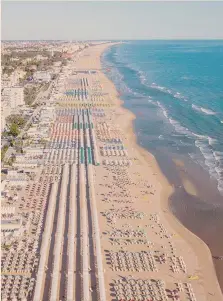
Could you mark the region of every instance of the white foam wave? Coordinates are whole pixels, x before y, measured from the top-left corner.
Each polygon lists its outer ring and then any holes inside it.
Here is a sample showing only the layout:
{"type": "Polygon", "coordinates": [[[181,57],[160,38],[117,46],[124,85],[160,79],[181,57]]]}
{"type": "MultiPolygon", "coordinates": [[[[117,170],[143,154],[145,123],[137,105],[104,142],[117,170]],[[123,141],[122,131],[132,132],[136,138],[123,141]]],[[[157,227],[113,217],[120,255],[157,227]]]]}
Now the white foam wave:
{"type": "MultiPolygon", "coordinates": [[[[195,139],[195,146],[200,149],[200,151],[204,159],[205,166],[211,177],[217,180],[218,185],[218,189],[220,193],[223,193],[223,152],[214,152],[212,148],[210,147],[217,142],[214,138],[208,136],[202,135],[197,134],[191,131],[187,128],[183,126],[177,121],[170,117],[169,116],[167,111],[165,107],[159,102],[157,102],[157,104],[161,109],[164,115],[172,125],[176,131],[176,132],[189,138],[191,138],[195,139]]],[[[198,163],[202,165],[203,165],[201,161],[191,154],[189,154],[192,159],[193,160],[198,163]]],[[[161,139],[160,135],[158,139],[161,139]]]]}
{"type": "Polygon", "coordinates": [[[217,143],[217,140],[208,136],[208,142],[210,146],[211,144],[211,146],[217,143]]]}
{"type": "Polygon", "coordinates": [[[187,128],[181,125],[180,122],[177,121],[170,117],[169,118],[168,112],[164,106],[158,101],[157,100],[157,104],[161,109],[163,114],[174,127],[177,132],[181,134],[187,135],[187,136],[192,138],[196,138],[196,140],[201,141],[199,140],[204,140],[208,141],[209,145],[212,145],[216,143],[217,141],[217,140],[211,137],[203,135],[198,134],[191,131],[187,128]]]}
{"type": "Polygon", "coordinates": [[[148,102],[154,105],[157,105],[156,101],[155,103],[150,97],[148,100],[148,102]]]}
{"type": "Polygon", "coordinates": [[[161,91],[170,95],[177,99],[182,100],[187,102],[188,100],[179,92],[174,92],[174,91],[163,86],[160,86],[155,83],[152,83],[150,87],[157,90],[161,91]]]}
{"type": "Polygon", "coordinates": [[[215,163],[216,161],[212,151],[208,147],[206,143],[202,141],[196,140],[195,143],[196,147],[200,150],[205,160],[205,164],[210,170],[210,172],[211,174],[216,176],[215,167],[215,163]]]}
{"type": "Polygon", "coordinates": [[[188,129],[188,128],[183,127],[179,122],[171,118],[169,118],[170,123],[171,123],[177,132],[183,135],[190,135],[191,133],[188,129]]]}
{"type": "MultiPolygon", "coordinates": [[[[158,101],[157,100],[157,104],[161,109],[163,114],[174,128],[176,132],[182,135],[186,135],[188,137],[193,137],[194,135],[194,133],[192,132],[187,128],[181,125],[180,122],[179,122],[174,119],[170,117],[169,118],[168,112],[164,106],[158,101]]],[[[207,138],[204,136],[203,136],[198,135],[198,136],[207,138]]]]}
{"type": "Polygon", "coordinates": [[[219,160],[220,162],[221,160],[223,165],[223,152],[215,151],[213,153],[217,161],[219,160]]]}
{"type": "Polygon", "coordinates": [[[192,108],[197,111],[200,112],[201,112],[207,115],[216,115],[216,112],[213,111],[209,109],[203,108],[203,107],[192,104],[192,108]]]}
{"type": "Polygon", "coordinates": [[[165,87],[157,85],[156,83],[152,83],[151,86],[151,88],[157,89],[157,90],[168,93],[169,94],[171,94],[171,90],[165,87]]]}
{"type": "Polygon", "coordinates": [[[211,111],[213,110],[202,108],[201,106],[201,111],[206,114],[209,115],[216,115],[216,112],[211,111]]]}
{"type": "Polygon", "coordinates": [[[157,104],[161,109],[163,114],[169,121],[169,117],[167,111],[163,105],[158,101],[157,100],[157,104]]]}
{"type": "Polygon", "coordinates": [[[138,71],[139,77],[142,84],[145,84],[146,80],[147,80],[145,75],[142,71],[138,71]]]}
{"type": "Polygon", "coordinates": [[[119,90],[123,93],[124,93],[132,94],[136,96],[140,95],[138,93],[134,91],[128,86],[127,85],[123,79],[124,79],[124,77],[114,65],[111,70],[109,75],[110,75],[113,81],[119,85],[119,90]]]}
{"type": "MultiPolygon", "coordinates": [[[[214,147],[217,141],[213,138],[208,136],[198,134],[191,131],[187,128],[181,125],[180,123],[169,116],[168,110],[159,102],[154,102],[149,96],[148,102],[159,106],[162,112],[165,117],[172,125],[177,133],[179,134],[195,140],[195,145],[200,151],[204,159],[205,166],[209,173],[211,177],[217,180],[218,184],[218,188],[219,192],[223,194],[223,152],[213,151],[212,147],[214,147]]],[[[184,101],[188,101],[178,92],[174,92],[167,88],[154,83],[150,86],[153,88],[162,91],[171,95],[177,99],[183,99],[184,101]]],[[[117,69],[115,71],[113,68],[113,75],[119,83],[122,82],[121,84],[125,91],[127,90],[129,93],[134,92],[128,87],[127,87],[123,80],[123,76],[119,73],[117,69]]],[[[216,113],[208,109],[194,105],[192,105],[192,108],[207,115],[214,115],[218,113],[216,113]]],[[[196,162],[203,165],[199,155],[189,154],[190,157],[196,162]]],[[[142,72],[138,72],[142,83],[146,83],[146,77],[142,72]]],[[[164,137],[160,134],[159,138],[161,141],[164,137]]],[[[223,120],[219,121],[223,124],[223,120]]]]}
{"type": "Polygon", "coordinates": [[[204,140],[196,140],[195,143],[196,147],[198,147],[204,158],[205,162],[205,164],[208,168],[208,169],[210,176],[216,180],[217,180],[218,185],[218,189],[220,193],[223,193],[223,152],[214,151],[206,144],[204,140]]]}
{"type": "Polygon", "coordinates": [[[201,167],[202,165],[205,169],[206,166],[204,165],[202,160],[200,156],[196,154],[192,153],[188,153],[189,157],[193,160],[192,161],[200,165],[201,167]]]}
{"type": "Polygon", "coordinates": [[[178,92],[175,94],[173,94],[174,98],[176,98],[182,100],[186,102],[188,101],[185,97],[178,92]]]}
{"type": "Polygon", "coordinates": [[[200,139],[206,139],[204,140],[208,139],[208,136],[202,135],[197,134],[193,132],[193,136],[194,136],[200,139]]]}

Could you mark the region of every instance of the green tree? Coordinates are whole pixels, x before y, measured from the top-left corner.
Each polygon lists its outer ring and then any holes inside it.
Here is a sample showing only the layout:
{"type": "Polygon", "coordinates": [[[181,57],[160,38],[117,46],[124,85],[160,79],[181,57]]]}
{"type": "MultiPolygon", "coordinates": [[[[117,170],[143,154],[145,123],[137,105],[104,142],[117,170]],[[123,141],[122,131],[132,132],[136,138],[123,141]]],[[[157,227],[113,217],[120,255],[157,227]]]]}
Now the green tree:
{"type": "Polygon", "coordinates": [[[11,115],[7,118],[7,123],[10,124],[14,123],[18,125],[19,127],[23,127],[25,123],[25,119],[19,115],[15,114],[11,115]]]}
{"type": "Polygon", "coordinates": [[[2,147],[1,150],[1,161],[3,161],[5,156],[5,154],[7,151],[9,147],[10,146],[6,145],[2,147]]]}
{"type": "Polygon", "coordinates": [[[19,128],[17,124],[13,123],[10,125],[9,133],[13,136],[15,137],[19,135],[19,128]]]}

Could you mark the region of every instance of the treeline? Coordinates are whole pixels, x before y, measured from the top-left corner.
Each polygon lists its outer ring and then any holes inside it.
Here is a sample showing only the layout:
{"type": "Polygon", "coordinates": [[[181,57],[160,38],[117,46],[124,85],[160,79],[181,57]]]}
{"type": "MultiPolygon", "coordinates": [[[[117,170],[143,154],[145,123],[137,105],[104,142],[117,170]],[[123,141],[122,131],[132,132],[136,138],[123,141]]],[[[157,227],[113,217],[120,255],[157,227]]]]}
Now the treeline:
{"type": "Polygon", "coordinates": [[[9,77],[13,71],[17,68],[19,67],[25,71],[27,72],[26,78],[27,77],[32,76],[34,71],[29,69],[33,65],[34,65],[38,71],[43,70],[47,70],[54,62],[61,61],[64,66],[66,63],[66,59],[62,58],[62,54],[58,51],[54,52],[53,56],[51,56],[51,52],[47,51],[43,50],[45,51],[32,51],[18,52],[14,51],[9,55],[10,54],[1,55],[1,62],[3,73],[3,74],[7,74],[9,77]],[[45,60],[37,60],[34,58],[38,55],[41,55],[48,58],[45,60]],[[32,59],[28,63],[23,61],[28,58],[32,59]],[[18,60],[13,61],[12,58],[18,58],[18,60]]]}
{"type": "Polygon", "coordinates": [[[17,137],[19,135],[20,131],[24,126],[26,122],[24,118],[19,115],[14,114],[9,116],[6,118],[7,128],[8,126],[8,131],[4,133],[4,136],[10,136],[17,137]]]}

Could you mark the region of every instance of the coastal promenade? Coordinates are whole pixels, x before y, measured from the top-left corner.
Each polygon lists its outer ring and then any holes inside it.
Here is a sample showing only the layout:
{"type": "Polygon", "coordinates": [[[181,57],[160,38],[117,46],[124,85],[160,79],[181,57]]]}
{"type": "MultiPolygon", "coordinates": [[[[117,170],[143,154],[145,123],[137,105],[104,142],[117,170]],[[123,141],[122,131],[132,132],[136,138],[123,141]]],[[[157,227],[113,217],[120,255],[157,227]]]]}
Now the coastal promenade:
{"type": "Polygon", "coordinates": [[[79,57],[70,63],[70,74],[64,81],[64,89],[59,97],[51,98],[51,103],[55,112],[55,119],[50,124],[48,141],[45,146],[43,157],[43,163],[36,174],[35,181],[23,189],[27,213],[30,207],[41,211],[41,223],[37,234],[38,244],[35,255],[39,264],[30,271],[35,284],[24,300],[44,301],[73,300],[88,301],[161,300],[219,301],[223,300],[209,251],[204,243],[184,228],[171,214],[167,204],[168,198],[172,191],[170,186],[160,171],[154,157],[138,146],[132,125],[134,118],[133,114],[124,109],[113,84],[103,73],[100,60],[102,53],[112,44],[102,44],[85,49],[79,57]],[[32,198],[35,191],[35,201],[42,200],[44,205],[36,207],[32,198]],[[37,193],[44,189],[44,194],[37,193]]]}

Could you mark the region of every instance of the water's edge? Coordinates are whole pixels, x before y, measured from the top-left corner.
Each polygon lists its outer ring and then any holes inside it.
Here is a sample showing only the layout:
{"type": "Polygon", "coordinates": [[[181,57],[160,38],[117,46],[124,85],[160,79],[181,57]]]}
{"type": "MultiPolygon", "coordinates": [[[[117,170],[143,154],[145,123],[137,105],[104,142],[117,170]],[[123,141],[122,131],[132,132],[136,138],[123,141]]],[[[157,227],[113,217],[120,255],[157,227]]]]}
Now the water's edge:
{"type": "MultiPolygon", "coordinates": [[[[137,115],[136,118],[133,122],[133,128],[137,138],[138,145],[143,148],[154,156],[158,164],[160,169],[170,184],[174,187],[174,191],[168,201],[169,210],[178,220],[181,224],[198,237],[207,245],[211,252],[212,256],[218,256],[223,255],[223,242],[219,241],[223,230],[223,208],[217,206],[219,205],[218,196],[218,192],[215,196],[216,183],[211,183],[211,189],[205,188],[205,184],[208,180],[208,175],[201,174],[202,170],[197,169],[190,166],[189,162],[183,160],[184,166],[183,170],[186,178],[191,182],[196,189],[198,193],[196,196],[188,193],[184,188],[182,178],[182,168],[180,168],[173,162],[173,158],[153,150],[147,146],[142,145],[141,137],[137,136],[137,128],[136,124],[137,120],[137,115]],[[203,194],[209,197],[214,203],[205,203],[203,199],[203,194]],[[204,231],[207,227],[207,223],[210,223],[209,231],[204,231]],[[199,192],[204,184],[201,195],[199,192]],[[195,173],[198,177],[191,177],[195,173]],[[216,211],[219,218],[216,219],[216,211]],[[216,206],[214,205],[216,199],[216,206]]],[[[220,286],[223,292],[223,261],[215,260],[213,260],[220,286]]],[[[134,113],[128,106],[126,106],[125,100],[122,99],[124,108],[134,113]]],[[[107,72],[103,71],[107,77],[111,80],[107,72]]],[[[102,68],[105,69],[104,66],[102,61],[102,68]]],[[[113,82],[116,87],[116,83],[113,80],[113,82]]]]}

